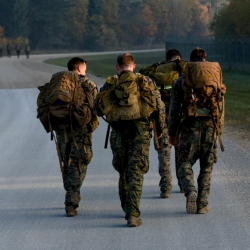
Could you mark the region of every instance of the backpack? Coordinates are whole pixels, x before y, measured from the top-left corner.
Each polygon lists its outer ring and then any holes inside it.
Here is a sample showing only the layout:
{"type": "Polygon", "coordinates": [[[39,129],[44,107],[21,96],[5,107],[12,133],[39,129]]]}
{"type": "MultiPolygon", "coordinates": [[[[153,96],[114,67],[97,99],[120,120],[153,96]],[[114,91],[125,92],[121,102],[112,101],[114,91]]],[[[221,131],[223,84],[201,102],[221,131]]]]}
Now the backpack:
{"type": "Polygon", "coordinates": [[[220,139],[220,136],[222,132],[221,127],[222,127],[221,120],[222,114],[224,111],[224,96],[226,92],[226,86],[222,82],[222,72],[219,63],[215,62],[188,62],[186,66],[184,76],[182,80],[182,85],[184,93],[184,99],[183,112],[186,117],[191,117],[189,116],[198,117],[202,116],[205,117],[211,117],[214,123],[214,129],[215,129],[220,141],[222,152],[224,149],[220,139]]]}
{"type": "Polygon", "coordinates": [[[157,62],[149,66],[142,68],[139,72],[150,77],[154,79],[159,90],[161,94],[161,98],[164,103],[167,110],[168,110],[169,105],[170,101],[170,97],[172,86],[172,85],[179,76],[183,73],[184,69],[185,69],[186,61],[182,60],[173,60],[175,61],[166,62],[168,61],[157,62]]]}
{"type": "Polygon", "coordinates": [[[183,60],[177,60],[179,59],[172,61],[159,65],[156,70],[155,74],[152,76],[156,82],[156,84],[161,94],[162,101],[163,101],[166,107],[167,110],[169,106],[171,91],[173,83],[177,80],[177,78],[183,74],[187,62],[183,60]]]}
{"type": "MultiPolygon", "coordinates": [[[[81,84],[78,74],[74,72],[70,71],[62,71],[53,75],[49,83],[47,83],[43,86],[39,86],[38,88],[40,92],[37,99],[37,118],[39,118],[47,133],[59,127],[63,124],[72,126],[73,123],[80,126],[87,125],[91,121],[92,115],[93,103],[93,99],[91,95],[91,87],[87,84],[81,84]]],[[[89,81],[85,76],[84,82],[89,81]]]]}
{"type": "Polygon", "coordinates": [[[139,72],[140,74],[145,75],[151,77],[153,76],[156,70],[159,65],[165,62],[166,61],[161,61],[163,62],[157,62],[153,64],[150,66],[146,66],[140,69],[139,72]]]}
{"type": "Polygon", "coordinates": [[[117,75],[106,78],[106,90],[98,93],[96,100],[96,109],[99,116],[106,115],[106,121],[110,123],[121,120],[132,120],[149,117],[156,109],[156,96],[155,91],[157,90],[155,86],[149,85],[148,79],[144,76],[138,73],[136,74],[132,72],[126,72],[118,77],[117,75]]]}

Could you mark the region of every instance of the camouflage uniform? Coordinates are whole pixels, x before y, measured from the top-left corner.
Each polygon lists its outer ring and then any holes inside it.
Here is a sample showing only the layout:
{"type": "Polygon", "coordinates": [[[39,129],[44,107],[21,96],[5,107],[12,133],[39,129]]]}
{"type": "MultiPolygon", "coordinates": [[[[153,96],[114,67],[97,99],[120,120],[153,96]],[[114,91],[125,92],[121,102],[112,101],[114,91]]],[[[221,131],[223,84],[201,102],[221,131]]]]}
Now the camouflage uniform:
{"type": "Polygon", "coordinates": [[[29,59],[30,51],[30,47],[28,43],[26,46],[25,44],[25,50],[26,58],[29,59]]]}
{"type": "Polygon", "coordinates": [[[21,50],[21,47],[18,45],[17,44],[15,48],[17,55],[18,59],[19,58],[21,50]]]}
{"type": "MultiPolygon", "coordinates": [[[[124,210],[126,220],[130,216],[140,217],[140,212],[139,207],[142,190],[144,175],[149,170],[149,150],[151,137],[152,123],[152,118],[148,119],[143,119],[113,122],[111,125],[112,129],[110,140],[111,147],[113,154],[113,160],[112,162],[114,167],[119,173],[119,193],[122,209],[124,210]]],[[[159,92],[157,90],[157,106],[158,110],[156,117],[154,118],[161,133],[163,131],[165,118],[165,107],[161,100],[159,92]]],[[[150,85],[155,86],[155,83],[149,78],[147,78],[150,85]]],[[[106,90],[106,84],[99,90],[102,91],[106,90]]]]}
{"type": "MultiPolygon", "coordinates": [[[[158,167],[159,174],[161,177],[161,179],[159,183],[160,189],[162,193],[169,192],[169,194],[172,189],[172,185],[171,162],[170,160],[171,152],[172,145],[169,143],[168,130],[168,122],[166,118],[166,123],[164,129],[162,138],[158,139],[160,148],[158,150],[155,142],[154,146],[158,153],[159,166],[158,167]]],[[[182,190],[180,182],[180,178],[178,176],[178,171],[179,167],[178,160],[179,150],[179,146],[174,146],[175,152],[175,167],[177,180],[181,190],[182,190]]],[[[166,74],[166,68],[165,66],[168,61],[163,61],[158,67],[155,74],[159,73],[157,72],[166,74]]],[[[170,101],[169,99],[164,101],[164,102],[166,106],[166,114],[168,114],[170,101]]],[[[184,69],[184,65],[183,68],[179,68],[179,75],[181,74],[184,69]]],[[[161,85],[157,86],[160,90],[161,86],[161,85]]]]}
{"type": "Polygon", "coordinates": [[[197,192],[194,183],[192,166],[195,164],[196,160],[200,159],[200,172],[198,178],[198,185],[197,208],[200,209],[208,205],[208,199],[210,188],[211,176],[213,165],[217,160],[217,147],[213,121],[208,117],[188,117],[183,119],[181,123],[180,122],[181,118],[180,114],[181,114],[182,105],[185,106],[183,98],[184,98],[184,93],[182,87],[182,76],[174,83],[172,93],[169,114],[169,135],[174,137],[180,124],[180,142],[179,165],[179,170],[178,172],[183,190],[186,197],[191,190],[197,192]]]}
{"type": "MultiPolygon", "coordinates": [[[[73,206],[77,208],[81,199],[80,193],[80,189],[84,180],[87,171],[87,167],[91,160],[93,155],[92,150],[92,129],[87,125],[82,127],[75,125],[71,131],[70,125],[66,125],[66,130],[63,125],[55,130],[56,136],[62,159],[63,163],[63,170],[62,174],[64,186],[65,191],[66,189],[65,202],[65,206],[73,206]]],[[[94,90],[92,96],[94,100],[97,92],[96,83],[89,81],[85,84],[91,84],[94,90]]],[[[92,122],[98,123],[99,119],[94,112],[91,123],[92,122]]]]}
{"type": "Polygon", "coordinates": [[[165,192],[169,191],[170,192],[172,188],[172,183],[171,185],[172,180],[171,167],[170,163],[171,145],[169,142],[168,135],[168,133],[167,122],[164,127],[163,133],[162,137],[158,139],[158,141],[160,148],[157,148],[155,140],[154,142],[154,146],[158,153],[158,157],[159,163],[158,168],[159,174],[161,177],[159,184],[161,192],[165,192]]]}

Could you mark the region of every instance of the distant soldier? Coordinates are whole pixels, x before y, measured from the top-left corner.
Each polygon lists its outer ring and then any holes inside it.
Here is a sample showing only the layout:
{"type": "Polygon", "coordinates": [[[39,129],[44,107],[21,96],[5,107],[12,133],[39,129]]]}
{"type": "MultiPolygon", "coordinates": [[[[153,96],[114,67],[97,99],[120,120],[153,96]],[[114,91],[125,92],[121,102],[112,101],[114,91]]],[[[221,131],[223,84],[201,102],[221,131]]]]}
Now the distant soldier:
{"type": "Polygon", "coordinates": [[[19,58],[21,50],[21,48],[18,43],[15,48],[17,56],[17,58],[19,58]]]}
{"type": "Polygon", "coordinates": [[[29,59],[30,49],[30,48],[29,44],[26,44],[25,46],[25,50],[26,58],[29,59]]]}
{"type": "Polygon", "coordinates": [[[8,56],[10,59],[11,55],[11,52],[12,48],[10,43],[8,43],[6,47],[7,54],[7,58],[8,56]]]}
{"type": "Polygon", "coordinates": [[[3,47],[3,46],[4,45],[0,44],[0,57],[2,57],[3,47]]]}

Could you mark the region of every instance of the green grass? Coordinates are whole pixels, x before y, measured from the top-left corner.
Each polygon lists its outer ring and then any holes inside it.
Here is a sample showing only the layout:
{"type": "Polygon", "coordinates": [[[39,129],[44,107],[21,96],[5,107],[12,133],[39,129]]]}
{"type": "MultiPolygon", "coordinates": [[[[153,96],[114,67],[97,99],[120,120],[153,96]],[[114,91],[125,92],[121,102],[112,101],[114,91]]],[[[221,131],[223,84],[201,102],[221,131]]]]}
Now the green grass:
{"type": "Polygon", "coordinates": [[[225,107],[226,115],[225,117],[227,125],[232,126],[236,126],[241,129],[249,130],[250,126],[250,74],[242,72],[235,72],[224,71],[223,74],[224,83],[227,87],[227,91],[225,97],[225,107]]]}
{"type": "MultiPolygon", "coordinates": [[[[227,88],[227,91],[225,97],[225,126],[230,127],[244,131],[248,134],[247,138],[250,139],[250,133],[248,132],[250,128],[250,73],[239,72],[235,71],[223,71],[223,81],[227,88]]],[[[115,64],[117,55],[111,54],[112,55],[84,56],[84,59],[88,62],[88,66],[87,71],[91,74],[102,77],[107,77],[107,76],[116,74],[115,64]]],[[[135,72],[139,72],[137,71],[144,66],[150,65],[157,61],[163,60],[165,56],[163,50],[158,52],[153,52],[133,53],[134,58],[137,65],[135,72]]],[[[67,61],[71,58],[61,58],[59,59],[50,59],[44,62],[62,66],[66,67],[67,61]]]]}
{"type": "MultiPolygon", "coordinates": [[[[113,75],[117,73],[115,67],[117,55],[115,54],[111,54],[109,55],[100,55],[88,56],[84,56],[84,58],[87,62],[87,72],[94,75],[105,78],[111,75],[113,75]]],[[[136,67],[135,72],[137,72],[144,66],[153,64],[154,62],[164,60],[165,56],[164,52],[162,51],[158,51],[156,52],[145,52],[143,53],[139,52],[133,53],[134,58],[136,63],[136,67]]],[[[66,67],[67,63],[70,58],[58,58],[56,59],[49,59],[45,61],[45,63],[59,65],[59,66],[66,67]]]]}

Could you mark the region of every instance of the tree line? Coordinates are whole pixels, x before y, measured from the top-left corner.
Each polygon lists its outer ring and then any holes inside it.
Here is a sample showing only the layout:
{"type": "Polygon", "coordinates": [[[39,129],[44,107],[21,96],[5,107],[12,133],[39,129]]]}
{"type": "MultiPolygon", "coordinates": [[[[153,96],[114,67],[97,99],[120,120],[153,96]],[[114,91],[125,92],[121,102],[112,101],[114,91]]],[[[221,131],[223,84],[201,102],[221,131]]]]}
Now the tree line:
{"type": "Polygon", "coordinates": [[[21,43],[30,43],[33,49],[77,49],[95,51],[132,47],[143,48],[149,47],[151,44],[163,46],[166,38],[169,36],[203,36],[235,34],[250,34],[249,26],[250,8],[245,6],[250,6],[250,0],[160,0],[52,0],[9,0],[0,2],[0,42],[13,41],[21,43]],[[234,29],[230,29],[230,24],[233,24],[234,29]],[[227,29],[223,29],[223,25],[226,25],[227,29]]]}

